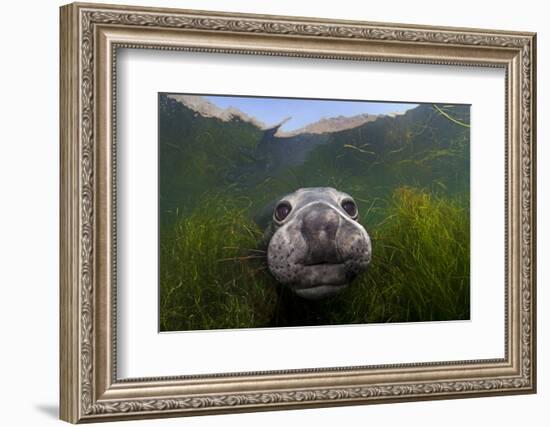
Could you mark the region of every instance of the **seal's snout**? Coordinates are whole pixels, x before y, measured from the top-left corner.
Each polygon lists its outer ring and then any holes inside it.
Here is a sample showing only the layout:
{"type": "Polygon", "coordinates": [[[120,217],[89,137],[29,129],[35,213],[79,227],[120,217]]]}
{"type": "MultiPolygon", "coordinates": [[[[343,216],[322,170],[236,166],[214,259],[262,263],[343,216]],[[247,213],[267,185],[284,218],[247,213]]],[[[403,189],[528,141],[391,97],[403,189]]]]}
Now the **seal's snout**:
{"type": "Polygon", "coordinates": [[[366,230],[359,224],[357,207],[350,195],[328,188],[309,188],[301,189],[284,197],[276,206],[273,215],[273,234],[269,242],[267,253],[269,270],[280,283],[287,286],[300,296],[313,299],[327,297],[340,291],[348,285],[358,274],[366,269],[371,259],[371,242],[366,230]]]}
{"type": "Polygon", "coordinates": [[[308,250],[304,263],[306,265],[311,265],[329,263],[337,263],[341,261],[336,242],[337,233],[340,223],[340,215],[332,207],[319,203],[310,207],[303,217],[301,230],[307,246],[308,250]]]}

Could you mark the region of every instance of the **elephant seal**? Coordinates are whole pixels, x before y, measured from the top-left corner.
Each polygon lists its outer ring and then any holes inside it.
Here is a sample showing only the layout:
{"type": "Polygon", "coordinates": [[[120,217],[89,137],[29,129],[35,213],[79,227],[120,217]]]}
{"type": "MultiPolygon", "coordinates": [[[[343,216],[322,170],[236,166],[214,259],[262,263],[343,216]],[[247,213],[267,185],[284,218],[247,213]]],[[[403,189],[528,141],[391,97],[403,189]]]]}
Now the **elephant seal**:
{"type": "Polygon", "coordinates": [[[358,216],[357,205],[351,196],[330,187],[316,187],[314,188],[302,188],[281,198],[275,205],[272,215],[272,221],[268,235],[267,260],[269,270],[278,282],[286,286],[299,296],[308,299],[319,299],[333,295],[345,288],[358,274],[366,269],[371,260],[372,250],[370,237],[364,227],[357,222],[358,216]]]}

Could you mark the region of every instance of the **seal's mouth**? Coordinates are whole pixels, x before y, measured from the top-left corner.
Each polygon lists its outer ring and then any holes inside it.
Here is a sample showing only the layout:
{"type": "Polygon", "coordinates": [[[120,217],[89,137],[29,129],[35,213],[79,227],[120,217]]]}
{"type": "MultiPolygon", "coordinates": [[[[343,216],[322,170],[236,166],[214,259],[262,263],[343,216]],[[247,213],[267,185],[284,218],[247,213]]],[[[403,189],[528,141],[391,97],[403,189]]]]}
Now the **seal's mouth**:
{"type": "Polygon", "coordinates": [[[299,273],[300,279],[294,286],[295,292],[299,295],[306,298],[311,298],[322,297],[335,294],[347,286],[350,281],[349,269],[345,262],[332,263],[328,262],[319,262],[317,263],[301,264],[299,273]]]}
{"type": "Polygon", "coordinates": [[[301,264],[305,267],[312,267],[326,265],[339,265],[344,263],[342,262],[334,262],[324,261],[320,261],[318,262],[304,262],[301,264]]]}
{"type": "Polygon", "coordinates": [[[293,288],[296,294],[304,298],[311,299],[316,299],[334,295],[345,289],[354,278],[356,274],[347,261],[337,262],[331,262],[324,261],[315,263],[301,263],[299,276],[300,280],[296,283],[294,283],[293,288]]]}

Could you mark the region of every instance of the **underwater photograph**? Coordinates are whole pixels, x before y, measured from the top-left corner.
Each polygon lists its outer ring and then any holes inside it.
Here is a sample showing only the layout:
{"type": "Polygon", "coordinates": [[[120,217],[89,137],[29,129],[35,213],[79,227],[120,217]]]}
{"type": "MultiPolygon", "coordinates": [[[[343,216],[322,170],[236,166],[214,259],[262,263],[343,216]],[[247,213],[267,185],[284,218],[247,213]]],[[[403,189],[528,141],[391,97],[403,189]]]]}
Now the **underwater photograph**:
{"type": "Polygon", "coordinates": [[[470,319],[470,105],[196,94],[158,93],[159,202],[159,328],[160,332],[224,329],[338,325],[401,322],[453,321],[470,319]]]}

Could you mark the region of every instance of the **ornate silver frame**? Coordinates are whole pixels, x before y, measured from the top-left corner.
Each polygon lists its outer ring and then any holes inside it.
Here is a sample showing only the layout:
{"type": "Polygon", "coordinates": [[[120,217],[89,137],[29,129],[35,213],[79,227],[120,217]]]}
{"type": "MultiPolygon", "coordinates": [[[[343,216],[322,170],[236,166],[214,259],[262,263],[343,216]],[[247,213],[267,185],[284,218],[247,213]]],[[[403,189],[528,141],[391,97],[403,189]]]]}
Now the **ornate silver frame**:
{"type": "Polygon", "coordinates": [[[61,137],[60,350],[61,419],[74,423],[82,422],[296,408],[527,393],[536,392],[535,289],[535,103],[536,36],[532,33],[431,27],[274,16],[250,15],[90,4],[73,4],[61,7],[61,28],[60,133],[61,137]],[[114,279],[116,271],[115,195],[114,177],[116,162],[114,148],[116,75],[114,71],[117,47],[144,48],[379,61],[501,67],[506,71],[506,182],[506,326],[504,359],[432,363],[263,372],[186,377],[118,380],[116,374],[116,342],[115,338],[116,298],[114,279]]]}

